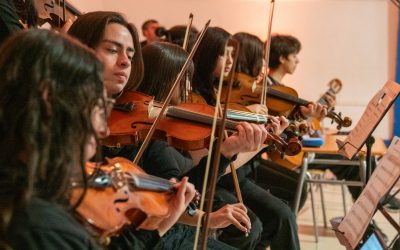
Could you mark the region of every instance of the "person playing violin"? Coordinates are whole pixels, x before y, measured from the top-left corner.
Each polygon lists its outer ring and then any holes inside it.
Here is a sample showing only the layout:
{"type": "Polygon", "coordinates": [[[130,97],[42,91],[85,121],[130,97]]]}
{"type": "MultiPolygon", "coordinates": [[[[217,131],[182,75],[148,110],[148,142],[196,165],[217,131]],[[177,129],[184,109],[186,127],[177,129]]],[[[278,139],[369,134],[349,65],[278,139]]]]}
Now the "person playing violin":
{"type": "MultiPolygon", "coordinates": [[[[252,170],[248,165],[238,169],[239,184],[243,195],[244,204],[254,212],[258,216],[262,223],[263,228],[260,241],[252,248],[257,249],[264,249],[269,245],[274,249],[300,249],[297,231],[297,226],[295,218],[289,207],[280,200],[272,195],[266,190],[257,185],[247,177],[252,170]]],[[[193,90],[199,94],[206,100],[208,104],[215,105],[214,86],[220,74],[222,65],[222,57],[224,48],[231,36],[228,32],[221,28],[217,27],[213,27],[208,29],[193,59],[195,67],[193,79],[193,90]]],[[[220,199],[228,203],[237,203],[236,198],[232,192],[233,188],[232,177],[230,174],[221,178],[217,186],[222,190],[220,199]]],[[[229,244],[235,245],[239,242],[243,240],[242,235],[238,234],[235,228],[231,227],[224,230],[219,239],[229,244]]],[[[224,71],[228,74],[232,68],[232,59],[228,57],[224,71]]],[[[277,119],[274,123],[276,133],[280,133],[280,123],[277,119]]]]}
{"type": "MultiPolygon", "coordinates": [[[[298,39],[292,36],[288,35],[282,35],[276,34],[271,37],[270,57],[269,61],[268,82],[269,85],[280,85],[285,75],[289,74],[293,74],[297,67],[297,64],[300,62],[297,56],[301,48],[301,44],[298,39]]],[[[321,119],[325,116],[326,110],[321,104],[317,103],[311,103],[307,106],[300,106],[299,109],[300,114],[304,117],[315,117],[321,119]]],[[[326,93],[324,97],[328,103],[328,107],[334,106],[335,102],[335,96],[330,94],[326,93]]]]}
{"type": "MultiPolygon", "coordinates": [[[[298,179],[298,173],[289,170],[281,166],[274,168],[274,171],[268,171],[268,174],[263,172],[269,169],[255,167],[263,163],[260,153],[251,160],[248,164],[252,166],[253,170],[252,174],[258,185],[271,192],[275,196],[285,201],[290,205],[294,199],[294,195],[293,190],[296,190],[298,179]],[[285,182],[285,186],[281,184],[285,182]]],[[[233,38],[239,42],[240,46],[239,54],[237,60],[236,72],[238,80],[242,80],[239,76],[244,74],[245,75],[254,78],[259,82],[263,81],[264,74],[263,70],[265,66],[264,59],[264,44],[261,39],[254,35],[246,32],[240,32],[233,35],[233,38]]],[[[307,196],[307,190],[306,185],[304,185],[300,205],[302,206],[306,200],[307,196]]]]}
{"type": "MultiPolygon", "coordinates": [[[[144,93],[154,96],[156,101],[163,101],[166,97],[176,77],[188,56],[188,53],[180,47],[173,44],[156,42],[143,49],[143,56],[145,68],[144,78],[138,90],[144,93]],[[162,76],[157,72],[163,72],[162,76]]],[[[232,215],[226,214],[224,223],[220,222],[221,226],[217,228],[225,227],[233,223],[231,227],[235,227],[242,231],[240,215],[246,215],[247,209],[241,204],[236,202],[231,204],[223,203],[220,199],[216,198],[215,202],[221,203],[218,209],[210,215],[211,224],[218,223],[218,218],[223,218],[219,216],[226,211],[232,210],[232,215]]],[[[233,246],[237,247],[251,249],[255,242],[257,242],[261,232],[261,223],[251,211],[247,216],[251,219],[251,230],[248,237],[242,240],[244,241],[233,246]]],[[[189,156],[182,164],[176,165],[178,172],[178,177],[190,172],[193,167],[193,163],[189,156]]],[[[179,104],[184,100],[185,88],[185,83],[183,79],[170,103],[179,104]]],[[[201,177],[204,173],[196,173],[195,178],[199,180],[195,182],[195,186],[201,186],[201,177]]],[[[193,62],[188,69],[190,79],[193,72],[193,62]]],[[[158,169],[148,171],[155,174],[160,168],[167,169],[159,164],[158,169]]],[[[175,170],[171,169],[169,172],[173,173],[175,170]]],[[[187,152],[181,152],[185,155],[188,155],[187,152]]],[[[220,175],[224,172],[222,167],[220,175]]],[[[256,125],[250,125],[256,128],[256,125]]],[[[259,141],[254,144],[259,144],[259,141]]],[[[242,125],[247,126],[247,124],[242,125]]],[[[198,168],[193,170],[198,170],[198,168]]]]}
{"type": "MultiPolygon", "coordinates": [[[[299,62],[297,56],[301,48],[301,44],[299,40],[292,36],[275,34],[271,39],[270,61],[269,63],[270,69],[268,77],[272,84],[280,84],[282,81],[285,75],[294,73],[299,62]]],[[[328,169],[333,172],[337,179],[341,179],[358,181],[360,180],[359,169],[357,166],[350,165],[346,166],[329,166],[329,167],[318,165],[310,165],[310,168],[328,169]]],[[[300,109],[304,116],[313,116],[320,120],[324,118],[323,110],[316,105],[313,113],[311,108],[309,110],[302,108],[300,109]]],[[[353,186],[347,186],[352,196],[353,200],[356,200],[361,193],[361,187],[353,186]]],[[[327,93],[323,97],[326,102],[328,107],[334,107],[336,103],[336,97],[327,93]]],[[[387,204],[395,209],[399,209],[400,200],[392,199],[391,204],[387,204]]],[[[317,157],[323,159],[341,156],[323,155],[317,155],[317,157]]]]}
{"type": "MultiPolygon", "coordinates": [[[[28,30],[16,34],[5,41],[1,48],[0,68],[1,90],[3,94],[0,99],[0,113],[1,147],[0,160],[2,167],[0,172],[1,202],[0,211],[1,225],[0,242],[1,248],[24,249],[101,249],[96,240],[73,216],[74,210],[78,204],[70,203],[69,198],[72,186],[71,180],[86,181],[85,164],[95,154],[98,139],[107,133],[106,125],[107,101],[102,80],[102,66],[93,52],[74,39],[45,30],[28,30]],[[29,105],[19,105],[25,102],[29,105]]],[[[161,235],[173,225],[194,195],[194,188],[185,179],[176,184],[177,194],[173,196],[170,205],[172,214],[160,224],[159,232],[161,235]]],[[[140,245],[132,241],[132,246],[140,245]]]]}
{"type": "MultiPolygon", "coordinates": [[[[93,48],[104,65],[104,77],[107,95],[117,97],[121,94],[122,90],[127,91],[135,89],[143,71],[143,63],[141,59],[141,54],[136,50],[139,46],[137,33],[132,25],[127,27],[122,16],[117,13],[111,12],[92,12],[79,17],[71,27],[69,34],[76,37],[89,46],[93,48]]],[[[244,124],[239,129],[239,134],[230,137],[223,143],[222,154],[221,169],[225,170],[226,166],[239,151],[254,150],[260,142],[258,144],[253,142],[266,137],[266,131],[259,127],[248,124],[244,124]],[[254,133],[260,137],[255,139],[254,133]]],[[[168,169],[179,169],[179,164],[186,163],[193,167],[189,161],[175,150],[162,142],[154,141],[146,151],[141,161],[141,165],[146,171],[151,166],[165,167],[172,166],[168,169]]],[[[232,219],[226,219],[227,217],[231,218],[234,212],[236,216],[237,225],[242,230],[246,230],[251,227],[246,214],[236,207],[228,207],[214,219],[215,226],[222,227],[230,224],[232,219]],[[241,225],[242,222],[245,226],[241,225]]],[[[136,147],[124,147],[121,149],[107,149],[108,155],[118,155],[135,156],[136,147]]],[[[170,171],[162,177],[174,177],[179,175],[170,171]]],[[[196,175],[199,179],[200,174],[192,175],[188,174],[193,182],[196,182],[196,175]]],[[[119,243],[117,239],[111,242],[111,246],[117,247],[119,243]]],[[[193,168],[194,171],[204,171],[202,167],[193,168]]],[[[129,233],[118,238],[124,237],[129,239],[129,233]]],[[[197,221],[195,217],[192,222],[192,225],[197,221]]],[[[161,176],[159,168],[158,175],[161,176]]],[[[199,212],[197,216],[202,216],[199,212]]]]}

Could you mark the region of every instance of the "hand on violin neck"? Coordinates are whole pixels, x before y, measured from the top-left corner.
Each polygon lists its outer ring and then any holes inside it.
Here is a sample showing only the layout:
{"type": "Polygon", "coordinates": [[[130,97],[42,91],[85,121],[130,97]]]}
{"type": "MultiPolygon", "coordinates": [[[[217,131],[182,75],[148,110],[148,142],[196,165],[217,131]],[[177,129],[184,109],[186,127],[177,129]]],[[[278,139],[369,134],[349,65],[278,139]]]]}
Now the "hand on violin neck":
{"type": "Polygon", "coordinates": [[[262,147],[266,139],[268,134],[267,130],[264,125],[252,124],[245,122],[240,122],[237,127],[238,132],[233,134],[226,139],[223,143],[221,147],[221,152],[227,159],[231,159],[235,155],[240,152],[248,152],[257,150],[262,147]]]}
{"type": "Polygon", "coordinates": [[[332,108],[335,107],[336,103],[336,95],[332,94],[333,93],[326,92],[322,97],[326,102],[328,108],[332,108]]]}
{"type": "Polygon", "coordinates": [[[169,202],[169,206],[170,215],[160,223],[160,225],[158,229],[160,236],[163,236],[177,221],[186,210],[187,206],[192,200],[195,194],[195,190],[193,185],[188,182],[188,177],[184,177],[180,182],[174,184],[175,189],[177,190],[175,194],[171,197],[169,202]]]}
{"type": "Polygon", "coordinates": [[[306,106],[300,106],[300,111],[303,116],[307,118],[314,117],[318,119],[321,119],[326,116],[327,112],[327,107],[324,105],[319,104],[321,103],[310,103],[306,106]]]}
{"type": "Polygon", "coordinates": [[[267,106],[259,104],[251,104],[253,105],[249,105],[245,107],[251,111],[251,112],[264,115],[268,115],[268,110],[267,106]]]}
{"type": "Polygon", "coordinates": [[[273,134],[278,135],[282,134],[285,129],[289,126],[289,121],[283,116],[278,117],[270,116],[269,118],[271,122],[271,123],[266,126],[266,127],[268,131],[272,131],[273,134]]]}
{"type": "Polygon", "coordinates": [[[216,211],[210,214],[210,228],[224,228],[232,224],[240,230],[244,232],[248,232],[251,228],[251,223],[250,219],[247,214],[247,208],[241,203],[234,204],[228,204],[216,211]]]}

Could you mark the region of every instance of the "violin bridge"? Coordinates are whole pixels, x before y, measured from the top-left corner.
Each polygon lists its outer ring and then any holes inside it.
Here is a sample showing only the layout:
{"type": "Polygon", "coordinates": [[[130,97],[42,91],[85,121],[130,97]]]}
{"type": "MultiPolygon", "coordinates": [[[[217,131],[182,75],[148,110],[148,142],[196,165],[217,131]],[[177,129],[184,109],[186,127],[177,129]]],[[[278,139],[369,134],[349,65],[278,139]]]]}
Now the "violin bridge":
{"type": "Polygon", "coordinates": [[[251,88],[252,92],[253,93],[254,93],[257,87],[257,83],[256,79],[253,83],[251,88]]]}

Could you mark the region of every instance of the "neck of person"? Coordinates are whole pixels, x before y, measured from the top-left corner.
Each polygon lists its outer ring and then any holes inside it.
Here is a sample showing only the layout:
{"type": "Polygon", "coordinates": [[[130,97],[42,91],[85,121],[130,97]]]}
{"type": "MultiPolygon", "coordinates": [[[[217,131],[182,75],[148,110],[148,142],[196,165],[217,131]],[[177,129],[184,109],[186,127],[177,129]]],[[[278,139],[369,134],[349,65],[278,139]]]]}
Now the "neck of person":
{"type": "Polygon", "coordinates": [[[286,71],[278,67],[279,68],[274,69],[270,69],[268,75],[272,78],[277,82],[281,84],[282,84],[282,81],[285,75],[287,74],[286,71]]]}

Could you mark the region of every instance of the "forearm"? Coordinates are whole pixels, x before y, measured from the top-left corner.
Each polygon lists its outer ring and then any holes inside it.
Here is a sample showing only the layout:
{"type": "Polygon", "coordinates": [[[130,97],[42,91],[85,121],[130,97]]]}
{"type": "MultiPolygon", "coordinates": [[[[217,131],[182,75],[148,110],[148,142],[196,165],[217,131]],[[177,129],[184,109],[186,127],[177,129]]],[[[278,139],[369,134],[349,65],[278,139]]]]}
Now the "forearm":
{"type": "MultiPolygon", "coordinates": [[[[188,176],[191,183],[194,184],[197,190],[202,190],[203,183],[204,179],[207,160],[208,155],[205,155],[200,161],[198,165],[190,170],[186,173],[185,172],[185,176],[188,176]]],[[[218,169],[218,178],[223,175],[226,169],[231,161],[221,154],[218,169]]],[[[211,159],[211,163],[213,163],[215,158],[214,155],[211,159]]],[[[211,173],[212,172],[209,172],[209,177],[211,173]]]]}
{"type": "MultiPolygon", "coordinates": [[[[236,160],[231,163],[232,165],[233,163],[234,168],[237,169],[244,165],[253,158],[261,151],[266,147],[268,146],[266,145],[255,151],[240,153],[237,156],[236,160]]],[[[231,167],[227,167],[223,175],[225,175],[232,172],[231,167]]]]}

